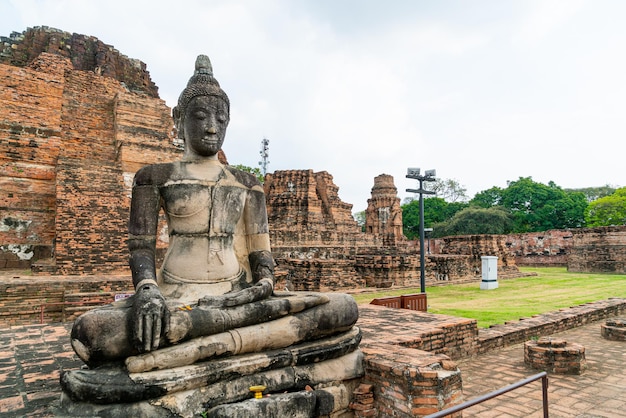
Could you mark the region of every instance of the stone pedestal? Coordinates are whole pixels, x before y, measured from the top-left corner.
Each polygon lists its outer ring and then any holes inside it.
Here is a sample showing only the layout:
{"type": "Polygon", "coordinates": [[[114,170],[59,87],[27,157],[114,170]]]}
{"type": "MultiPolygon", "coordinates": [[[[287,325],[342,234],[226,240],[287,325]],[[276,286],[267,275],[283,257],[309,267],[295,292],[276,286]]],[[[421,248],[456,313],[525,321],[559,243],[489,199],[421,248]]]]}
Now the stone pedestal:
{"type": "MultiPolygon", "coordinates": [[[[97,387],[85,387],[84,392],[88,400],[73,399],[65,391],[54,411],[55,416],[74,417],[80,416],[122,418],[128,417],[147,418],[192,418],[200,414],[207,417],[245,417],[250,416],[295,417],[340,416],[351,413],[350,404],[353,393],[364,373],[364,362],[362,353],[357,350],[337,358],[308,364],[299,364],[289,354],[299,354],[301,346],[264,353],[256,353],[198,363],[171,369],[128,374],[122,379],[124,371],[113,369],[100,371],[108,375],[104,378],[122,383],[103,392],[97,387]],[[264,385],[263,396],[258,400],[251,391],[251,386],[264,385]],[[282,362],[287,366],[269,370],[271,366],[282,362]],[[252,369],[255,373],[246,375],[252,369]]],[[[88,378],[88,369],[84,375],[77,375],[74,379],[88,378]]]]}
{"type": "Polygon", "coordinates": [[[542,337],[537,340],[527,341],[524,346],[524,363],[535,369],[558,374],[573,374],[580,375],[586,369],[585,347],[576,343],[569,343],[563,339],[548,337],[542,337]]]}
{"type": "Polygon", "coordinates": [[[497,261],[498,257],[494,256],[481,256],[482,266],[482,280],[480,286],[480,290],[489,290],[498,288],[497,273],[497,261]]]}
{"type": "Polygon", "coordinates": [[[606,323],[601,325],[601,334],[605,339],[617,341],[626,341],[626,318],[615,318],[614,319],[610,319],[605,322],[606,323]]]}

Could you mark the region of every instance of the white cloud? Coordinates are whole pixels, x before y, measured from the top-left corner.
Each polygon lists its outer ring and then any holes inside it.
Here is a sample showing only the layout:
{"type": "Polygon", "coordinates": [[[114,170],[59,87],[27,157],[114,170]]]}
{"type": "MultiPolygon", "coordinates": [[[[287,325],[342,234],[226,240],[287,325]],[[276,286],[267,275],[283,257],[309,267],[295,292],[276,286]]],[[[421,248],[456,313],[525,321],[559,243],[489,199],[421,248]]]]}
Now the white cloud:
{"type": "Polygon", "coordinates": [[[568,22],[575,15],[580,12],[585,4],[585,0],[534,0],[527,2],[532,6],[528,14],[524,20],[520,22],[519,26],[513,35],[513,42],[533,45],[542,40],[568,22]]]}

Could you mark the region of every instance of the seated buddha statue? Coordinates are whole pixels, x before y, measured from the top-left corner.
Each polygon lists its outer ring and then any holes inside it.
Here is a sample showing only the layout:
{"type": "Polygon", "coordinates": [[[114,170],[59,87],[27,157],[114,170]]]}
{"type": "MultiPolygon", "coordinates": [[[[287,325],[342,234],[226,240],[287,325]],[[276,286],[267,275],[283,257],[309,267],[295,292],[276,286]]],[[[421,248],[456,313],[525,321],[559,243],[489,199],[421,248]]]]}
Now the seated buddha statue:
{"type": "Polygon", "coordinates": [[[146,166],[137,172],[133,182],[129,226],[130,267],[136,294],[128,298],[87,312],[76,320],[71,333],[71,345],[87,368],[62,372],[61,380],[67,410],[84,410],[86,403],[92,408],[120,409],[128,413],[132,404],[135,416],[156,416],[162,408],[184,417],[193,409],[215,410],[214,416],[223,416],[219,405],[228,405],[228,410],[251,396],[245,385],[265,387],[269,393],[297,393],[309,388],[302,396],[319,407],[319,400],[307,392],[326,391],[318,396],[327,398],[332,382],[350,381],[362,375],[362,360],[358,347],[360,332],[354,325],[358,317],[357,305],[349,295],[306,292],[274,292],[274,261],[271,253],[264,191],[257,177],[220,162],[218,158],[229,121],[229,99],[215,79],[209,58],[202,55],[197,58],[195,70],[172,113],[179,137],[184,140],[184,154],[180,161],[146,166]],[[158,221],[162,209],[168,225],[169,243],[162,265],[157,271],[155,258],[158,221]]]}

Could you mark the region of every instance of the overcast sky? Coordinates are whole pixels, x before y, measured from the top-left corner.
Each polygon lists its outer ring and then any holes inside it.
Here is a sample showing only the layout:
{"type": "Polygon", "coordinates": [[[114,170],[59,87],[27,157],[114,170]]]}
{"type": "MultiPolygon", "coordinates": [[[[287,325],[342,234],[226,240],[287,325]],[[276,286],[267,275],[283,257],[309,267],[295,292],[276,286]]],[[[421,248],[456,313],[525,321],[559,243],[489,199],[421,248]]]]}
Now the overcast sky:
{"type": "Polygon", "coordinates": [[[193,71],[196,55],[208,54],[216,77],[231,100],[231,120],[224,148],[230,163],[257,166],[262,138],[270,139],[270,170],[309,169],[331,173],[343,201],[353,204],[353,213],[366,208],[375,176],[383,173],[393,175],[401,198],[408,196],[404,189],[416,187],[415,181],[404,178],[408,167],[435,168],[439,178],[454,179],[467,188],[469,196],[493,186],[506,187],[508,181],[529,176],[541,183],[552,181],[565,188],[626,184],[626,0],[516,0],[437,1],[303,0],[147,0],[0,0],[0,36],[42,25],[96,37],[130,57],[144,61],[162,97],[172,108],[193,71]]]}

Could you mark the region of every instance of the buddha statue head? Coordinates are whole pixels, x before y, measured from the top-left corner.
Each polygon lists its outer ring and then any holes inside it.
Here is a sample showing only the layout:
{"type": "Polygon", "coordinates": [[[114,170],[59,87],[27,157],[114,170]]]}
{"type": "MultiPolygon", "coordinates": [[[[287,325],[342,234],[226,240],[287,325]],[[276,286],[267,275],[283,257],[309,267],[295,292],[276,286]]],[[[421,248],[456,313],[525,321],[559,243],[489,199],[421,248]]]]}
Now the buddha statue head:
{"type": "Polygon", "coordinates": [[[205,55],[199,55],[195,64],[195,70],[186,87],[179,96],[178,104],[173,110],[173,116],[178,135],[185,143],[185,155],[190,156],[212,156],[217,154],[223,144],[225,133],[229,120],[229,101],[228,97],[214,77],[212,68],[209,58],[205,55]]]}

